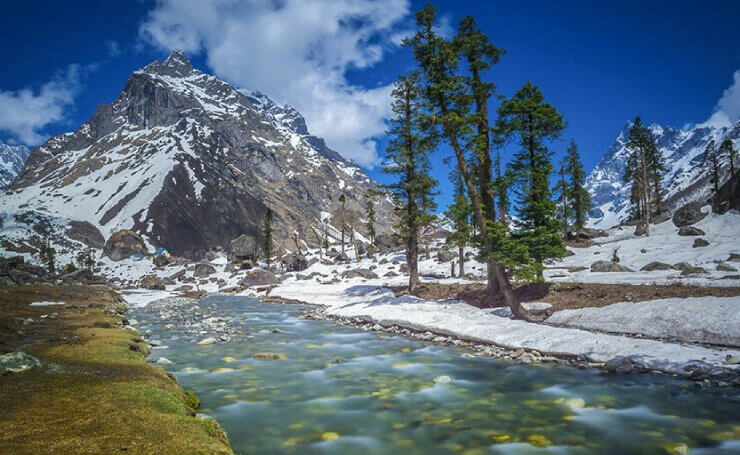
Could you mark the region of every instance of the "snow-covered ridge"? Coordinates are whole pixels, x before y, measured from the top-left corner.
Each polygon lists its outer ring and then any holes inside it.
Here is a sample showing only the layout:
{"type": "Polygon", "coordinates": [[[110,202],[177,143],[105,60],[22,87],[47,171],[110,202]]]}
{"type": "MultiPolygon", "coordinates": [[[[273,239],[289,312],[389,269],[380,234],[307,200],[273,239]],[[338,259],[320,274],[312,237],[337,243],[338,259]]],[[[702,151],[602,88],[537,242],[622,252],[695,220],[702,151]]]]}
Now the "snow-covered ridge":
{"type": "MultiPolygon", "coordinates": [[[[740,144],[740,121],[732,127],[696,127],[684,130],[654,124],[649,126],[668,169],[664,176],[663,185],[667,210],[671,211],[688,202],[696,200],[703,202],[709,197],[711,190],[709,183],[708,169],[704,163],[704,149],[712,139],[718,146],[725,137],[733,139],[736,149],[740,144]]],[[[592,227],[603,228],[615,226],[629,217],[631,184],[623,181],[624,170],[630,153],[626,146],[633,122],[627,122],[623,130],[606,152],[601,160],[587,177],[586,186],[592,197],[593,210],[588,224],[592,227]]]]}
{"type": "Polygon", "coordinates": [[[0,191],[2,190],[10,184],[20,172],[31,151],[26,146],[13,146],[0,141],[0,191]]]}

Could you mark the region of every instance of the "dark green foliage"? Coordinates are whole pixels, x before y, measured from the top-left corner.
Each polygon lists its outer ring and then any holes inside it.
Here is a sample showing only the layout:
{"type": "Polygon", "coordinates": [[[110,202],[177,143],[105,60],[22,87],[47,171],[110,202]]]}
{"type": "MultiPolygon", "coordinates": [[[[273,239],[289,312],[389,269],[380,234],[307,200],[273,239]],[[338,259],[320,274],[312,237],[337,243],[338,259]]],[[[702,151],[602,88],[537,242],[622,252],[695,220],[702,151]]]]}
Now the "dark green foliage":
{"type": "Polygon", "coordinates": [[[41,246],[40,248],[39,255],[42,262],[46,264],[48,269],[49,273],[55,273],[56,269],[55,266],[56,250],[52,247],[49,239],[47,238],[41,246]]]}
{"type": "Polygon", "coordinates": [[[396,213],[398,217],[397,233],[406,243],[411,289],[418,279],[418,238],[420,228],[429,224],[434,218],[432,214],[436,207],[433,190],[437,183],[429,174],[430,167],[429,154],[435,144],[435,137],[430,132],[425,124],[421,99],[418,73],[414,72],[400,77],[392,93],[392,110],[395,116],[389,121],[390,127],[387,133],[391,138],[386,149],[386,158],[383,164],[383,172],[395,176],[397,180],[388,186],[396,201],[396,213]]]}
{"type": "Polygon", "coordinates": [[[730,170],[730,177],[734,176],[735,170],[734,166],[737,152],[734,148],[733,143],[731,139],[727,137],[722,142],[719,149],[719,154],[729,162],[730,170]]]}
{"type": "Polygon", "coordinates": [[[570,191],[569,182],[566,180],[568,175],[565,160],[562,160],[557,174],[558,176],[558,180],[554,188],[554,191],[557,203],[557,217],[561,223],[564,232],[566,232],[570,226],[572,212],[571,210],[570,191]]]}
{"type": "Polygon", "coordinates": [[[519,218],[515,237],[528,246],[530,257],[538,263],[537,275],[541,278],[541,264],[545,259],[563,257],[565,250],[563,241],[559,233],[560,223],[556,217],[557,208],[552,199],[548,180],[553,169],[550,160],[552,153],[547,147],[547,143],[558,138],[565,125],[561,116],[554,107],[544,101],[544,96],[535,85],[527,82],[512,98],[503,102],[499,108],[500,130],[518,137],[519,148],[508,168],[513,178],[515,194],[517,198],[519,218]]]}
{"type": "Polygon", "coordinates": [[[366,226],[369,238],[371,244],[374,243],[375,239],[377,233],[375,228],[376,216],[374,206],[374,202],[372,198],[368,197],[365,208],[366,214],[366,226]]]}
{"type": "Polygon", "coordinates": [[[267,208],[264,218],[264,222],[263,239],[264,243],[263,246],[265,254],[267,267],[269,268],[271,264],[271,257],[273,250],[272,227],[271,227],[273,216],[272,210],[269,208],[267,208]]]}
{"type": "Polygon", "coordinates": [[[653,135],[648,128],[643,125],[639,116],[635,120],[630,132],[627,147],[631,152],[625,168],[624,181],[632,183],[632,191],[631,200],[633,204],[633,214],[644,221],[646,228],[646,236],[649,236],[649,224],[653,212],[660,212],[662,200],[661,191],[661,182],[662,174],[666,169],[662,159],[662,155],[657,148],[653,135]]]}
{"type": "Polygon", "coordinates": [[[92,249],[90,249],[80,252],[77,256],[77,261],[80,268],[88,270],[92,272],[94,267],[95,262],[94,259],[92,249]]]}
{"type": "Polygon", "coordinates": [[[713,184],[714,194],[719,193],[720,179],[720,153],[715,147],[715,143],[712,139],[704,150],[704,163],[709,166],[711,171],[711,183],[713,184]]]}
{"type": "Polygon", "coordinates": [[[585,175],[575,140],[571,140],[564,162],[566,174],[571,178],[568,187],[568,198],[570,202],[573,219],[573,226],[578,232],[584,228],[587,216],[591,208],[591,202],[590,195],[585,188],[585,175]]]}

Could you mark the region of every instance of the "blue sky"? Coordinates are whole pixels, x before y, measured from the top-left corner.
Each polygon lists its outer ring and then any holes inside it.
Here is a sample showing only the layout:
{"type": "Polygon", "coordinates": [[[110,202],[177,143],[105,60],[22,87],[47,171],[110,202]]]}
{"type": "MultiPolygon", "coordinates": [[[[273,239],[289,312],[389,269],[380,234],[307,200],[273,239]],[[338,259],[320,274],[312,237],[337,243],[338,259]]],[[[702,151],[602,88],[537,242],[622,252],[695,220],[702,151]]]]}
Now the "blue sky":
{"type": "MultiPolygon", "coordinates": [[[[114,101],[132,71],[166,55],[173,46],[187,51],[196,66],[246,88],[263,91],[279,102],[294,104],[306,115],[310,130],[327,138],[330,146],[364,164],[375,178],[386,180],[374,165],[382,155],[389,86],[399,74],[414,67],[408,50],[394,44],[414,27],[412,15],[424,2],[401,0],[354,2],[347,0],[287,0],[277,11],[270,1],[258,6],[235,3],[211,5],[201,0],[126,1],[7,2],[0,17],[0,56],[0,140],[37,143],[51,135],[75,129],[93,113],[98,104],[114,101]]],[[[569,124],[562,141],[552,145],[560,153],[572,137],[578,142],[587,170],[592,168],[628,120],[639,114],[648,122],[678,127],[707,120],[740,67],[740,4],[736,1],[689,2],[685,1],[563,2],[435,1],[447,30],[454,30],[460,18],[471,13],[496,44],[508,51],[491,75],[503,94],[510,95],[527,80],[536,83],[569,124]]],[[[435,174],[441,182],[440,205],[449,201],[445,148],[435,154],[435,174]]]]}

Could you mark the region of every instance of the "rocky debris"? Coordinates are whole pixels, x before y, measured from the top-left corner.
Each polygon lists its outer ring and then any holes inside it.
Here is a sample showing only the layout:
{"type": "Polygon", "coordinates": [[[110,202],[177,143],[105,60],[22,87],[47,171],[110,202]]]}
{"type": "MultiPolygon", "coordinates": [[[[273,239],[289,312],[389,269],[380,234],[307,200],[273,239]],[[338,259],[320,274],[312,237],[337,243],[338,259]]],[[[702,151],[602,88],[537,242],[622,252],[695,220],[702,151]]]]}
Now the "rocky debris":
{"type": "Polygon", "coordinates": [[[590,271],[593,272],[632,272],[633,270],[614,261],[599,260],[591,264],[590,271]]]}
{"type": "Polygon", "coordinates": [[[718,264],[717,263],[716,269],[717,271],[730,272],[735,272],[738,270],[737,269],[729,264],[722,262],[718,264]]]}
{"type": "Polygon", "coordinates": [[[704,247],[709,245],[709,242],[706,240],[702,238],[697,238],[694,240],[693,247],[693,248],[704,247]]]}
{"type": "Polygon", "coordinates": [[[0,284],[9,285],[23,285],[31,283],[49,281],[48,271],[41,267],[26,262],[22,255],[8,258],[0,258],[0,284]]]}
{"type": "Polygon", "coordinates": [[[665,263],[657,261],[653,261],[646,265],[641,268],[640,271],[656,271],[673,270],[674,268],[672,265],[665,263]]]}
{"type": "Polygon", "coordinates": [[[646,226],[644,222],[641,222],[636,225],[636,228],[634,234],[636,236],[641,236],[645,235],[647,231],[646,226]]]}
{"type": "Polygon", "coordinates": [[[261,255],[261,246],[257,238],[254,236],[243,234],[229,242],[228,252],[233,262],[241,262],[245,260],[248,260],[253,262],[258,260],[261,255]]]}
{"type": "Polygon", "coordinates": [[[165,290],[165,284],[163,280],[159,277],[155,275],[147,275],[142,278],[139,283],[140,287],[151,290],[165,290]]]}
{"type": "Polygon", "coordinates": [[[11,352],[11,353],[0,355],[0,375],[11,373],[20,373],[36,367],[41,367],[41,362],[34,357],[24,352],[11,352]]]}
{"type": "Polygon", "coordinates": [[[333,262],[336,263],[345,263],[350,261],[350,260],[347,254],[342,252],[333,257],[333,262]]]}
{"type": "Polygon", "coordinates": [[[348,270],[342,273],[341,276],[348,279],[355,278],[375,279],[379,276],[374,272],[368,269],[358,268],[359,269],[348,270]]]}
{"type": "Polygon", "coordinates": [[[309,266],[307,258],[303,254],[299,253],[291,253],[284,256],[281,260],[281,262],[287,272],[297,272],[305,270],[309,266]]]}
{"type": "Polygon", "coordinates": [[[610,373],[619,375],[630,374],[635,373],[639,371],[639,366],[634,363],[627,357],[618,357],[611,359],[604,364],[604,368],[610,373]]]}
{"type": "Polygon", "coordinates": [[[239,285],[244,287],[261,286],[276,284],[278,284],[280,281],[276,275],[270,271],[263,269],[252,269],[239,281],[239,285]]]}
{"type": "Polygon", "coordinates": [[[163,267],[171,263],[171,259],[170,255],[166,254],[158,254],[153,260],[153,264],[157,267],[163,267]]]}
{"type": "Polygon", "coordinates": [[[456,259],[457,255],[451,251],[449,250],[444,249],[440,249],[437,253],[437,260],[440,262],[448,262],[453,260],[456,259]]]}
{"type": "Polygon", "coordinates": [[[704,218],[707,215],[701,211],[701,204],[695,200],[675,210],[672,220],[676,227],[682,227],[689,226],[696,223],[704,218]]]}
{"type": "Polygon", "coordinates": [[[105,240],[100,230],[91,223],[86,221],[80,221],[74,220],[69,222],[69,227],[66,232],[68,238],[79,241],[91,248],[100,249],[104,248],[105,240]]]}
{"type": "Polygon", "coordinates": [[[403,262],[405,263],[400,264],[399,268],[399,272],[402,274],[408,274],[409,272],[408,266],[407,263],[403,262]]]}
{"type": "Polygon", "coordinates": [[[680,236],[698,236],[705,235],[704,231],[698,228],[691,226],[685,226],[680,228],[679,227],[678,234],[680,236]]]}
{"type": "Polygon", "coordinates": [[[693,266],[686,262],[682,262],[674,264],[673,268],[681,271],[681,275],[685,276],[687,275],[707,273],[705,269],[701,267],[693,266]]]}
{"type": "Polygon", "coordinates": [[[144,241],[138,233],[130,230],[122,230],[114,233],[109,237],[104,246],[104,254],[112,260],[117,261],[130,258],[133,254],[139,254],[144,255],[148,254],[144,241]]]}
{"type": "Polygon", "coordinates": [[[95,280],[93,273],[87,269],[81,269],[66,274],[61,277],[62,282],[67,284],[76,283],[85,283],[90,282],[95,280]]]}
{"type": "Polygon", "coordinates": [[[173,280],[180,280],[185,276],[186,272],[186,270],[184,269],[182,269],[178,271],[169,276],[168,279],[173,280]]]}
{"type": "Polygon", "coordinates": [[[209,276],[216,273],[216,269],[212,265],[205,263],[200,263],[195,265],[193,272],[193,276],[198,277],[204,277],[209,276]]]}

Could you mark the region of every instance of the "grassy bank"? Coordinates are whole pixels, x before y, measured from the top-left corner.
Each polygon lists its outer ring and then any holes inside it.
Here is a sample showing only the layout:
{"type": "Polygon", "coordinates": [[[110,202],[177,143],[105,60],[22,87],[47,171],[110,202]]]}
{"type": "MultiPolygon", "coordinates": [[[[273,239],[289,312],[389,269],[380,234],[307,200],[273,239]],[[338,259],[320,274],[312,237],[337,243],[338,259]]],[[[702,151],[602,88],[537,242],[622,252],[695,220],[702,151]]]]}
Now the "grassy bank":
{"type": "Polygon", "coordinates": [[[105,287],[83,286],[34,285],[13,287],[0,287],[0,354],[19,349],[39,359],[44,366],[21,373],[0,375],[0,453],[26,454],[47,453],[182,453],[232,454],[224,431],[213,421],[194,418],[197,398],[180,388],[172,377],[144,360],[149,347],[136,333],[120,327],[124,308],[116,294],[105,287]],[[40,301],[65,301],[65,305],[36,307],[28,304],[40,301]]]}

